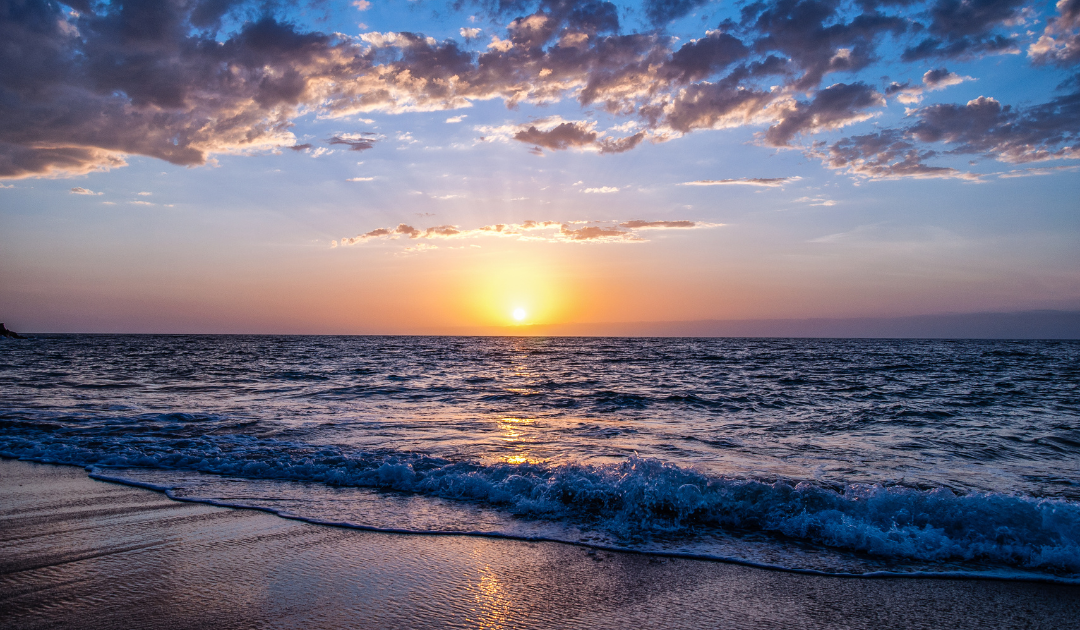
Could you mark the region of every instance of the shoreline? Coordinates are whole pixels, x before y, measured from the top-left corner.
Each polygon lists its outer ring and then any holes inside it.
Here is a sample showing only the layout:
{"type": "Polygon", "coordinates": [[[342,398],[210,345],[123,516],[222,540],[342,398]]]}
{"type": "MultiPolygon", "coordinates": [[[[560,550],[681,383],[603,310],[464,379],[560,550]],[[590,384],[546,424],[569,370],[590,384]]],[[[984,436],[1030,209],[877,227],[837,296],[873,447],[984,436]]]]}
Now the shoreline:
{"type": "Polygon", "coordinates": [[[879,579],[842,579],[712,561],[592,549],[561,543],[469,536],[377,532],[313,524],[260,511],[173,500],[156,491],[92,479],[77,467],[1,459],[0,468],[0,607],[7,611],[0,627],[297,627],[623,627],[634,624],[652,627],[823,628],[932,627],[1063,628],[1080,616],[1080,586],[1044,582],[883,576],[879,579]]]}
{"type": "Polygon", "coordinates": [[[49,462],[30,462],[49,465],[72,466],[84,470],[90,479],[147,490],[161,494],[173,501],[206,505],[228,509],[260,511],[283,519],[321,526],[395,535],[450,537],[466,537],[536,543],[558,544],[611,553],[638,555],[649,557],[712,562],[793,574],[845,579],[913,579],[982,580],[1012,582],[1029,582],[1080,586],[1080,581],[1025,573],[1005,574],[988,571],[979,573],[958,571],[924,572],[901,572],[875,571],[863,573],[830,572],[821,570],[773,565],[727,557],[672,551],[631,549],[592,543],[539,536],[518,535],[487,531],[424,530],[379,527],[343,521],[330,521],[291,514],[263,506],[224,502],[210,499],[176,496],[168,488],[119,476],[105,474],[104,469],[90,470],[80,465],[49,462]]]}

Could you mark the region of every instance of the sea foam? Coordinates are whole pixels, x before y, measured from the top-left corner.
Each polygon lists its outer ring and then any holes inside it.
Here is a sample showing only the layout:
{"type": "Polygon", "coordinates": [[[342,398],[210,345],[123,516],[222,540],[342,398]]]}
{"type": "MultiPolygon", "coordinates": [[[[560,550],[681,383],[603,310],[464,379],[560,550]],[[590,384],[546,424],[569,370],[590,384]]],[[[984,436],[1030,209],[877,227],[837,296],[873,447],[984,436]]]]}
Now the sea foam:
{"type": "Polygon", "coordinates": [[[307,445],[238,435],[143,440],[95,435],[91,443],[25,435],[0,435],[0,455],[46,462],[113,468],[135,467],[205,473],[236,478],[316,482],[332,486],[377,488],[481,504],[519,518],[549,521],[602,531],[627,548],[646,547],[649,540],[691,538],[717,531],[729,535],[762,535],[900,562],[965,563],[986,568],[1016,568],[1071,579],[1080,574],[1080,504],[1066,500],[974,492],[959,494],[945,488],[926,489],[868,484],[825,486],[814,483],[718,477],[650,458],[631,457],[618,464],[481,464],[408,453],[350,451],[334,446],[307,445]]]}

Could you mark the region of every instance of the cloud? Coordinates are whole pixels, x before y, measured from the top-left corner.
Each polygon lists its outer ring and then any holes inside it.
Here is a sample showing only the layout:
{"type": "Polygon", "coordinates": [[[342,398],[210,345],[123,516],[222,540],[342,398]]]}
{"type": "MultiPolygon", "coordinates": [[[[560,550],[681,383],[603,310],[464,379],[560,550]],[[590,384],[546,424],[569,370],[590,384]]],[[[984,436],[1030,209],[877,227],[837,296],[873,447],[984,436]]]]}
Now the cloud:
{"type": "Polygon", "coordinates": [[[614,193],[619,191],[619,187],[597,187],[593,188],[585,188],[583,192],[585,193],[606,194],[614,193]]]}
{"type": "MultiPolygon", "coordinates": [[[[863,83],[831,83],[829,74],[860,72],[879,60],[916,62],[1018,51],[1024,37],[1010,38],[1008,30],[1027,19],[1023,0],[764,0],[743,5],[737,17],[685,43],[657,29],[630,33],[620,22],[616,5],[598,0],[481,3],[487,13],[504,17],[505,27],[483,51],[468,51],[457,41],[407,32],[369,32],[358,37],[307,31],[277,14],[284,5],[246,0],[153,3],[154,10],[134,10],[138,3],[78,3],[77,13],[45,0],[25,0],[2,24],[3,41],[14,43],[1,48],[0,178],[71,176],[126,166],[126,155],[146,156],[185,166],[204,165],[213,154],[290,150],[319,153],[310,143],[299,144],[290,127],[299,115],[355,120],[368,112],[395,113],[454,110],[497,98],[512,109],[523,103],[544,105],[568,100],[641,126],[599,130],[594,123],[564,120],[516,125],[506,137],[539,151],[579,150],[608,154],[634,150],[645,140],[664,142],[697,130],[750,126],[765,128],[761,141],[776,148],[870,118],[884,106],[884,96],[863,83]],[[224,15],[237,17],[227,29],[224,15]]],[[[1077,0],[1063,0],[1028,54],[1035,63],[1072,64],[1080,53],[1077,0]]],[[[697,0],[644,0],[641,10],[658,27],[705,4],[697,0]]],[[[961,77],[924,75],[922,84],[885,88],[886,95],[912,100],[961,77]]],[[[340,134],[326,141],[356,151],[370,150],[378,140],[373,134],[340,134]]],[[[465,27],[457,32],[468,41],[481,33],[465,27]]],[[[1050,152],[1065,146],[1047,139],[1042,147],[1050,152]]],[[[352,5],[367,10],[367,0],[352,5]]]]}
{"type": "Polygon", "coordinates": [[[83,195],[102,195],[102,192],[95,192],[91,190],[81,187],[72,187],[69,192],[72,194],[83,195]]]}
{"type": "Polygon", "coordinates": [[[929,6],[930,23],[926,27],[927,36],[917,44],[906,49],[900,59],[907,62],[933,58],[963,58],[983,54],[1010,53],[1019,52],[1016,42],[1003,34],[993,32],[998,28],[1018,21],[1022,16],[1025,0],[937,0],[929,6]]]}
{"type": "Polygon", "coordinates": [[[481,28],[466,28],[462,27],[459,32],[462,38],[467,41],[475,39],[479,36],[481,32],[481,28]]]}
{"type": "Polygon", "coordinates": [[[327,140],[327,143],[331,145],[344,145],[348,146],[350,151],[362,151],[371,149],[377,141],[375,134],[367,133],[359,134],[344,134],[336,135],[327,140]]]}
{"type": "Polygon", "coordinates": [[[953,154],[983,154],[1007,162],[1018,163],[1080,157],[1080,91],[1034,107],[1019,109],[1004,105],[993,98],[981,96],[963,105],[949,104],[933,105],[918,111],[919,122],[908,129],[908,135],[924,143],[945,143],[953,154]]]}
{"type": "Polygon", "coordinates": [[[645,131],[618,138],[607,136],[607,131],[599,132],[595,130],[596,123],[583,121],[566,121],[557,115],[521,125],[479,126],[474,129],[485,134],[480,141],[512,140],[532,145],[529,151],[539,156],[543,154],[543,149],[554,151],[574,149],[604,154],[625,152],[634,148],[646,137],[645,131]]]}
{"type": "Polygon", "coordinates": [[[468,115],[459,115],[447,118],[445,122],[448,123],[459,123],[463,121],[468,115]]]}
{"type": "Polygon", "coordinates": [[[876,43],[886,36],[898,36],[906,32],[912,25],[902,17],[881,13],[874,2],[865,2],[865,12],[847,10],[845,3],[787,0],[751,3],[743,10],[739,26],[750,31],[753,41],[752,48],[759,53],[775,53],[777,57],[789,60],[786,70],[798,72],[791,85],[799,90],[816,87],[825,75],[834,72],[856,72],[870,65],[875,59],[876,43]]]}
{"type": "Polygon", "coordinates": [[[811,151],[831,167],[874,178],[955,178],[979,180],[981,176],[948,167],[930,166],[927,161],[939,156],[976,155],[1011,163],[1026,163],[1060,159],[1080,159],[1080,89],[1042,104],[1021,108],[1003,105],[994,98],[981,96],[964,104],[937,104],[918,109],[910,115],[916,121],[907,127],[881,130],[872,134],[843,138],[824,149],[824,142],[811,151]]]}
{"type": "Polygon", "coordinates": [[[352,237],[347,237],[333,242],[332,247],[358,245],[374,240],[393,240],[403,238],[414,240],[468,239],[488,237],[506,238],[527,241],[594,243],[627,242],[646,242],[637,232],[643,230],[670,229],[699,229],[719,227],[723,224],[706,223],[685,220],[663,221],[649,221],[643,220],[596,222],[582,221],[536,221],[530,220],[519,224],[512,223],[487,225],[471,229],[464,229],[458,226],[444,225],[420,229],[404,223],[394,227],[377,229],[352,237]]]}
{"type": "Polygon", "coordinates": [[[575,241],[616,242],[639,241],[643,240],[629,232],[612,227],[592,226],[586,226],[578,228],[573,228],[563,225],[559,232],[559,236],[566,240],[575,241]]]}
{"type": "MultiPolygon", "coordinates": [[[[35,142],[25,146],[3,141],[6,134],[0,133],[0,178],[16,179],[41,176],[62,177],[82,175],[98,171],[106,171],[128,165],[122,156],[109,151],[92,147],[76,146],[41,146],[35,142]]],[[[0,116],[0,128],[4,127],[3,116],[0,116]]]]}
{"type": "Polygon", "coordinates": [[[823,206],[827,207],[836,205],[836,201],[821,197],[802,197],[794,200],[797,203],[807,203],[812,206],[823,206]]]}
{"type": "Polygon", "coordinates": [[[966,80],[971,80],[971,77],[962,77],[954,72],[950,72],[945,68],[928,70],[923,76],[922,81],[927,87],[933,89],[941,89],[948,86],[957,85],[966,80]]]}
{"type": "Polygon", "coordinates": [[[835,142],[824,151],[817,150],[816,154],[831,168],[845,170],[854,174],[875,179],[893,179],[904,178],[927,179],[978,179],[978,176],[969,174],[950,167],[930,166],[924,162],[937,154],[933,151],[920,151],[905,136],[904,132],[896,130],[884,130],[876,133],[849,137],[835,142]]]}
{"type": "Polygon", "coordinates": [[[712,31],[703,38],[690,41],[675,52],[664,66],[664,76],[677,83],[689,83],[707,78],[736,62],[749,56],[751,51],[743,42],[730,34],[719,31],[712,31]]]}
{"type": "Polygon", "coordinates": [[[631,229],[664,229],[693,228],[697,226],[695,222],[686,220],[670,221],[654,221],[630,220],[619,224],[619,227],[631,229]]]}
{"type": "Polygon", "coordinates": [[[142,196],[152,196],[153,193],[151,192],[138,192],[137,195],[142,196]]]}
{"type": "Polygon", "coordinates": [[[944,68],[927,70],[922,77],[922,85],[912,86],[909,82],[902,83],[893,82],[885,90],[885,97],[896,97],[902,104],[916,104],[922,100],[923,93],[942,89],[968,81],[975,80],[971,77],[961,76],[944,68]]]}
{"type": "Polygon", "coordinates": [[[197,3],[162,3],[152,11],[137,11],[128,3],[94,5],[79,3],[79,12],[66,14],[59,4],[29,0],[4,20],[4,40],[19,44],[0,49],[0,67],[5,99],[0,124],[0,177],[62,176],[123,167],[125,154],[144,155],[187,166],[205,163],[209,153],[242,152],[295,144],[288,127],[290,117],[319,91],[306,69],[321,65],[356,65],[339,55],[332,36],[302,32],[271,17],[248,23],[215,45],[207,46],[203,35],[191,27],[216,29],[222,12],[199,12],[197,3]]]}
{"type": "Polygon", "coordinates": [[[371,7],[371,3],[367,0],[355,0],[350,4],[353,6],[359,11],[365,11],[371,7]]]}
{"type": "Polygon", "coordinates": [[[1004,179],[1034,176],[1052,175],[1061,172],[1072,172],[1080,170],[1080,165],[1062,165],[1064,166],[1034,168],[1018,169],[1003,173],[998,174],[998,177],[1004,179]]]}
{"type": "Polygon", "coordinates": [[[817,93],[812,102],[796,102],[784,109],[779,122],[768,129],[764,134],[765,143],[770,146],[786,148],[797,135],[808,134],[823,130],[835,129],[870,118],[874,115],[865,111],[871,107],[884,105],[885,101],[882,95],[868,85],[861,83],[847,84],[837,83],[817,93]]]}
{"type": "Polygon", "coordinates": [[[801,176],[794,176],[792,177],[770,178],[749,178],[733,179],[711,180],[700,180],[683,183],[679,185],[690,186],[738,185],[744,185],[762,187],[780,187],[801,180],[801,176]]]}
{"type": "Polygon", "coordinates": [[[541,131],[535,126],[531,126],[518,132],[513,136],[514,140],[554,150],[564,150],[571,147],[580,147],[594,145],[598,134],[582,125],[575,123],[565,122],[547,131],[541,131]]]}
{"type": "Polygon", "coordinates": [[[1056,5],[1059,15],[1049,20],[1040,38],[1028,48],[1028,55],[1039,63],[1051,63],[1064,66],[1080,61],[1080,0],[1059,0],[1056,5]]]}
{"type": "Polygon", "coordinates": [[[345,181],[354,182],[363,182],[372,181],[376,178],[372,177],[352,177],[354,178],[349,178],[345,181]]]}

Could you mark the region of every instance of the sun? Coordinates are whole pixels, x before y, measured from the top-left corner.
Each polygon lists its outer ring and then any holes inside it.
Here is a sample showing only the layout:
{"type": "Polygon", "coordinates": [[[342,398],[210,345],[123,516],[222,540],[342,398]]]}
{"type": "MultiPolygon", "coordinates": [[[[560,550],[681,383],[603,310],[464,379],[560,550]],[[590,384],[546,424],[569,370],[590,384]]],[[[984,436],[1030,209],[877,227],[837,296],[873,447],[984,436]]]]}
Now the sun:
{"type": "Polygon", "coordinates": [[[519,322],[523,321],[527,316],[525,309],[521,308],[516,308],[512,313],[512,317],[519,322]]]}

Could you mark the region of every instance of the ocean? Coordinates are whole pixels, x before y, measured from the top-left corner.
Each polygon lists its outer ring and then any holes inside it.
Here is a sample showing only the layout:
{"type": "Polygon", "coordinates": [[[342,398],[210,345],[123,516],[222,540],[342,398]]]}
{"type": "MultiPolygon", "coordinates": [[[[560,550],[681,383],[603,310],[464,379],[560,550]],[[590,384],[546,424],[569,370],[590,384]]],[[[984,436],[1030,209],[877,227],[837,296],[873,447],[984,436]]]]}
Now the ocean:
{"type": "Polygon", "coordinates": [[[40,335],[28,340],[0,342],[0,456],[86,467],[94,477],[162,490],[177,499],[267,510],[288,518],[370,529],[560,541],[606,549],[717,559],[819,574],[968,576],[1080,583],[1080,341],[294,336],[40,335]]]}

